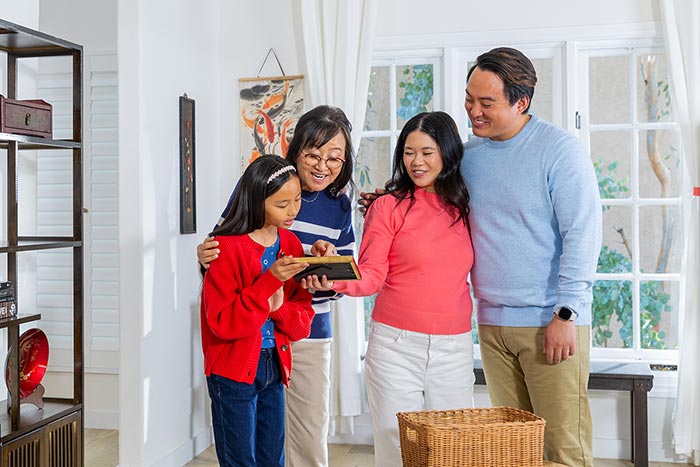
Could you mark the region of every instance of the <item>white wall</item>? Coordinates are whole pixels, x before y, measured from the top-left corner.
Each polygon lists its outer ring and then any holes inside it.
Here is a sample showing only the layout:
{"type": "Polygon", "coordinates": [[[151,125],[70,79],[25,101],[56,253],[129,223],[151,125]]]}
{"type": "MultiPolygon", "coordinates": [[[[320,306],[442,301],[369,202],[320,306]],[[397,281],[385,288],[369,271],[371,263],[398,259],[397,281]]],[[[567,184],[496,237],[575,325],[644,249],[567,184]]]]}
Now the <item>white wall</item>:
{"type": "Polygon", "coordinates": [[[120,115],[120,235],[122,295],[120,384],[121,388],[120,466],[181,465],[209,444],[209,405],[202,371],[198,313],[200,281],[196,264],[195,246],[215,222],[239,173],[236,84],[239,77],[254,76],[268,48],[275,47],[289,74],[297,72],[290,2],[256,1],[235,2],[207,0],[195,6],[186,0],[120,0],[118,8],[120,115]],[[178,96],[185,92],[196,101],[196,163],[198,235],[179,235],[178,212],[178,96]]]}
{"type": "Polygon", "coordinates": [[[39,24],[39,18],[40,0],[24,0],[20,1],[12,0],[0,0],[0,18],[28,28],[36,29],[39,24]]]}
{"type": "Polygon", "coordinates": [[[401,36],[409,34],[454,33],[474,31],[486,31],[549,27],[566,27],[586,25],[609,25],[625,23],[641,23],[651,21],[658,17],[658,6],[656,0],[591,0],[586,2],[585,6],[554,0],[496,0],[489,2],[470,0],[433,0],[427,8],[424,3],[414,0],[381,0],[379,3],[377,31],[378,36],[401,36]]]}
{"type": "Polygon", "coordinates": [[[194,254],[200,235],[179,235],[179,132],[178,119],[179,97],[185,92],[196,101],[196,163],[199,201],[208,183],[205,167],[214,161],[219,151],[218,51],[220,47],[218,25],[218,2],[212,0],[201,2],[196,6],[185,0],[152,1],[120,0],[118,8],[119,27],[120,205],[121,296],[120,427],[120,466],[182,465],[192,458],[198,437],[207,437],[208,431],[203,413],[204,391],[200,365],[201,350],[197,348],[199,279],[194,254]]]}
{"type": "Polygon", "coordinates": [[[44,32],[78,44],[83,45],[85,55],[97,50],[102,51],[106,50],[115,51],[117,44],[117,0],[40,0],[40,30],[44,32]]]}
{"type": "MultiPolygon", "coordinates": [[[[299,0],[249,0],[232,2],[222,0],[219,29],[221,34],[219,98],[222,106],[221,116],[222,136],[222,152],[217,159],[221,165],[218,172],[211,171],[211,175],[219,182],[218,192],[206,200],[212,209],[203,218],[202,233],[208,232],[218,218],[240,174],[241,168],[238,139],[240,108],[238,94],[240,78],[256,77],[270,48],[274,48],[286,75],[304,74],[299,61],[304,47],[294,25],[296,12],[292,8],[299,0]]],[[[271,54],[259,76],[280,76],[281,72],[274,58],[271,54]]]]}

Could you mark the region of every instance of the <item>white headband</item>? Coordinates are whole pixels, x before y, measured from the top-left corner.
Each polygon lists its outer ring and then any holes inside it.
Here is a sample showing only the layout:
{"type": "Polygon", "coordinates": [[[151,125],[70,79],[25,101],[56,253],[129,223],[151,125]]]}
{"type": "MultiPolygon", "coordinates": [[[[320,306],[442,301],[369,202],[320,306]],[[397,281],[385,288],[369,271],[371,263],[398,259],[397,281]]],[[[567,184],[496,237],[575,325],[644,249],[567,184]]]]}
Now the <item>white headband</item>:
{"type": "Polygon", "coordinates": [[[279,169],[276,171],[268,178],[267,183],[268,184],[276,178],[285,173],[291,171],[296,171],[295,167],[293,165],[289,165],[279,169]]]}

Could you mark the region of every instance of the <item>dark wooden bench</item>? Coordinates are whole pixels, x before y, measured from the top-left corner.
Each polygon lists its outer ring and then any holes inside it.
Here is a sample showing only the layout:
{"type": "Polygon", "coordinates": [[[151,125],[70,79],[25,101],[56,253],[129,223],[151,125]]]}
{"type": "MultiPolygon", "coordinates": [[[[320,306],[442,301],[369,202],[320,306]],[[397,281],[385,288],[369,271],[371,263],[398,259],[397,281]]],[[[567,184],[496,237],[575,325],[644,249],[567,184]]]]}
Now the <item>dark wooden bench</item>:
{"type": "MultiPolygon", "coordinates": [[[[648,364],[638,363],[603,362],[591,362],[588,388],[599,390],[614,390],[630,392],[631,410],[631,450],[635,467],[648,467],[648,412],[647,395],[653,386],[653,374],[648,364]]],[[[476,359],[474,369],[477,384],[486,385],[481,359],[476,359]]]]}

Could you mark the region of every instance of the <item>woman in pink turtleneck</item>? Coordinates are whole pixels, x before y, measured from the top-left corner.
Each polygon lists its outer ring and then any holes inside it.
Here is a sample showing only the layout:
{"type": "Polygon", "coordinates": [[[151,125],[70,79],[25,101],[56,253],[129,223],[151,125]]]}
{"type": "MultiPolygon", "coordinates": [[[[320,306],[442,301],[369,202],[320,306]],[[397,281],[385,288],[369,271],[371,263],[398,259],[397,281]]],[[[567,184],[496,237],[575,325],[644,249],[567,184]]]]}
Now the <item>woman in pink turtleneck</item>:
{"type": "Polygon", "coordinates": [[[374,434],[376,466],[402,466],[396,413],[402,411],[435,410],[471,407],[474,380],[471,326],[472,305],[467,278],[473,262],[473,254],[467,222],[469,194],[460,172],[463,147],[456,125],[448,114],[439,111],[418,114],[407,122],[399,137],[395,151],[392,178],[386,187],[388,194],[377,199],[371,206],[366,217],[359,259],[362,280],[349,282],[303,281],[316,288],[328,288],[352,296],[377,295],[372,315],[366,360],[367,389],[374,434]]]}

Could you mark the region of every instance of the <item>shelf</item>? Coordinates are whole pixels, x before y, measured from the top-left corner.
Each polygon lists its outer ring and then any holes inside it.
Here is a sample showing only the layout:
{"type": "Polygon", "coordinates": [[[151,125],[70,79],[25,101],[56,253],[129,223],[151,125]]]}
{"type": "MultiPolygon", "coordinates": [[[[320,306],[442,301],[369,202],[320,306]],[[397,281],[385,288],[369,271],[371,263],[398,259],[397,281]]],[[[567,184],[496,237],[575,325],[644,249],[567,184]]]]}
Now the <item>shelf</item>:
{"type": "Polygon", "coordinates": [[[19,150],[61,149],[77,149],[81,148],[81,143],[70,140],[57,140],[32,136],[7,133],[0,133],[0,149],[8,149],[10,141],[14,141],[19,143],[19,150]]]}
{"type": "Polygon", "coordinates": [[[41,319],[41,314],[38,313],[34,314],[20,314],[14,317],[5,318],[0,320],[0,329],[18,325],[34,321],[41,319]]]}
{"type": "Polygon", "coordinates": [[[11,431],[11,421],[9,415],[6,410],[1,409],[8,406],[6,400],[0,401],[0,445],[10,441],[43,426],[52,421],[81,410],[83,404],[74,404],[72,399],[56,399],[44,398],[44,405],[43,409],[37,409],[35,406],[27,404],[20,406],[20,418],[18,430],[11,431]]]}
{"type": "MultiPolygon", "coordinates": [[[[27,58],[61,56],[61,62],[72,62],[72,132],[64,134],[69,139],[56,139],[0,132],[0,163],[6,165],[6,194],[0,202],[7,206],[6,221],[3,227],[5,241],[0,241],[0,254],[5,256],[6,280],[15,283],[15,295],[23,283],[23,276],[38,274],[35,263],[30,269],[18,266],[21,253],[44,250],[67,249],[72,257],[72,278],[66,272],[66,280],[72,280],[73,316],[72,328],[73,352],[72,398],[44,398],[44,407],[39,409],[29,404],[21,404],[20,398],[7,396],[8,400],[0,402],[0,462],[4,467],[11,457],[16,460],[11,465],[33,465],[39,467],[59,465],[80,467],[84,466],[82,437],[84,382],[83,275],[83,189],[82,185],[83,171],[82,137],[83,123],[83,47],[73,43],[0,19],[0,59],[5,56],[5,95],[9,98],[16,98],[18,90],[27,77],[21,66],[27,58]],[[29,155],[21,150],[52,150],[62,156],[70,154],[72,161],[72,229],[62,236],[21,235],[19,212],[25,208],[18,181],[20,158],[29,155]]],[[[41,320],[41,314],[33,313],[0,320],[0,327],[7,337],[9,358],[3,371],[19,376],[19,324],[41,320]]],[[[52,391],[64,392],[61,385],[52,391]]],[[[19,384],[13,379],[13,388],[19,384]]]]}
{"type": "Polygon", "coordinates": [[[77,44],[12,23],[8,21],[0,20],[0,50],[20,56],[30,57],[35,56],[62,55],[68,55],[74,51],[82,51],[82,46],[77,44]]]}
{"type": "Polygon", "coordinates": [[[0,242],[0,253],[31,251],[66,248],[82,247],[82,242],[72,240],[72,238],[66,238],[64,239],[41,240],[27,241],[20,241],[18,245],[8,245],[6,241],[0,242]]]}

